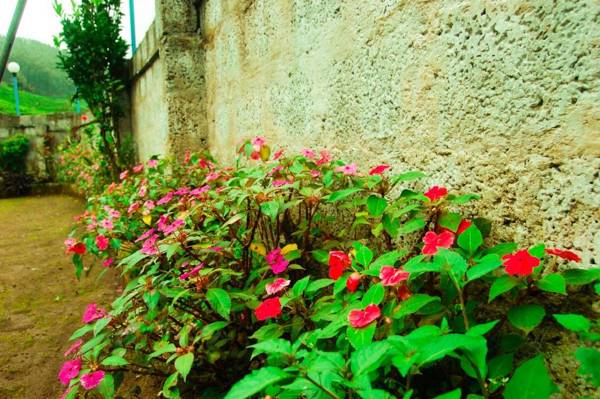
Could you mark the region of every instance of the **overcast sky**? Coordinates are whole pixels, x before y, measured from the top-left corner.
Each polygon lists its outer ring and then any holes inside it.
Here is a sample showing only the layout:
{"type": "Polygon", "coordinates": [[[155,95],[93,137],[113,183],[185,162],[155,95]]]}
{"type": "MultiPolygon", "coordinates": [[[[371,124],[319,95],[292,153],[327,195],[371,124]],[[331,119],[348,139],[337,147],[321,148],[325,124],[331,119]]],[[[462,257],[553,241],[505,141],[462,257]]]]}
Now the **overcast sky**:
{"type": "MultiPolygon", "coordinates": [[[[60,21],[53,9],[52,4],[53,0],[27,0],[26,7],[17,32],[17,37],[21,37],[33,39],[49,44],[53,45],[53,38],[61,29],[60,21]]],[[[136,37],[138,44],[143,38],[146,31],[154,18],[155,10],[155,0],[134,0],[134,5],[136,21],[136,37]]],[[[6,36],[17,0],[0,0],[0,34],[6,36]]],[[[129,0],[122,0],[122,10],[125,15],[122,21],[122,37],[130,44],[129,0]]],[[[68,10],[71,0],[59,0],[68,10]]]]}

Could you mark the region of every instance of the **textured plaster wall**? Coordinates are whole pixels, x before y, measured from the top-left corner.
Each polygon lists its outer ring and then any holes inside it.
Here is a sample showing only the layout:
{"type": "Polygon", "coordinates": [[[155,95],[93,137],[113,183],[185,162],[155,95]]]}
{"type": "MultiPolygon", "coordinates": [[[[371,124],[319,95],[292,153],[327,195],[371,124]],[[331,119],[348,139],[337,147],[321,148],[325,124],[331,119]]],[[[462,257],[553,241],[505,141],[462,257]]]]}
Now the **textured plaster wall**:
{"type": "Polygon", "coordinates": [[[430,176],[424,184],[442,184],[456,190],[481,193],[482,197],[477,210],[491,217],[502,235],[528,244],[544,240],[552,245],[572,247],[582,254],[585,262],[600,264],[600,2],[596,0],[546,1],[500,0],[493,1],[305,0],[286,1],[248,0],[206,0],[201,17],[205,56],[207,129],[210,149],[222,159],[231,160],[236,146],[245,138],[259,134],[292,150],[327,147],[346,160],[360,162],[365,168],[386,161],[397,171],[420,168],[430,176]]]}

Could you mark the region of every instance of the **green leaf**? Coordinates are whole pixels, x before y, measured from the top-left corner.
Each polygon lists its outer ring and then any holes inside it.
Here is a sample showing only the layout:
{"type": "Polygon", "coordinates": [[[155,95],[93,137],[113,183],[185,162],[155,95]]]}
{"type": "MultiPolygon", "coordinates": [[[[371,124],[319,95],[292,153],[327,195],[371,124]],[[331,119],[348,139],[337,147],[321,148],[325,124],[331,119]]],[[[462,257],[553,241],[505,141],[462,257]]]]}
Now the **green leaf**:
{"type": "Polygon", "coordinates": [[[283,334],[284,330],[282,326],[278,324],[267,324],[255,331],[250,337],[258,341],[262,341],[271,339],[278,338],[283,334]]]}
{"type": "Polygon", "coordinates": [[[488,364],[489,374],[489,379],[494,379],[500,377],[504,377],[508,375],[513,369],[514,354],[509,353],[497,356],[491,359],[488,364]]]}
{"type": "Polygon", "coordinates": [[[153,348],[155,350],[149,356],[150,359],[161,355],[165,353],[168,353],[175,352],[177,348],[173,343],[168,343],[164,341],[160,341],[155,344],[153,348]]]}
{"type": "Polygon", "coordinates": [[[73,254],[72,259],[72,261],[75,267],[75,272],[77,279],[80,279],[82,272],[84,268],[81,256],[78,254],[73,254]]]}
{"type": "Polygon", "coordinates": [[[568,329],[575,332],[588,332],[591,326],[591,321],[587,318],[581,315],[577,314],[554,314],[553,316],[559,324],[568,329]]]}
{"type": "Polygon", "coordinates": [[[259,355],[264,353],[268,355],[271,354],[278,354],[291,355],[292,351],[292,347],[290,342],[284,339],[277,338],[259,342],[249,347],[255,348],[251,356],[251,359],[259,355]]]}
{"type": "Polygon", "coordinates": [[[374,261],[370,265],[368,270],[373,273],[368,273],[369,275],[378,276],[380,271],[381,267],[385,265],[394,267],[396,262],[402,257],[405,256],[406,252],[405,250],[400,251],[394,250],[396,251],[387,252],[380,256],[374,261]]]}
{"type": "Polygon", "coordinates": [[[97,390],[98,390],[104,399],[113,399],[115,396],[115,388],[114,379],[112,375],[107,372],[104,377],[98,386],[97,390]]]}
{"type": "Polygon", "coordinates": [[[229,316],[231,308],[231,299],[228,293],[224,290],[220,288],[211,288],[206,292],[206,297],[209,303],[214,310],[225,319],[229,319],[229,316]]]}
{"type": "Polygon", "coordinates": [[[375,195],[370,195],[367,200],[367,208],[369,212],[372,216],[378,217],[382,215],[388,205],[386,199],[375,195]]]}
{"type": "Polygon", "coordinates": [[[500,320],[495,320],[490,322],[482,324],[479,324],[471,327],[467,333],[467,335],[477,335],[482,336],[486,334],[494,328],[495,326],[499,321],[500,320]]]}
{"type": "Polygon", "coordinates": [[[392,238],[397,238],[395,237],[399,234],[399,230],[400,224],[399,218],[394,218],[386,213],[386,214],[383,215],[382,222],[384,229],[392,238]]]}
{"type": "Polygon", "coordinates": [[[435,397],[432,399],[460,399],[462,394],[462,392],[460,388],[458,388],[454,390],[435,397]]]}
{"type": "Polygon", "coordinates": [[[311,254],[316,261],[323,264],[327,264],[328,262],[329,254],[327,251],[323,250],[313,250],[311,254]]]}
{"type": "Polygon", "coordinates": [[[310,283],[306,289],[306,293],[309,294],[313,292],[317,291],[334,283],[334,280],[327,278],[323,278],[325,279],[321,279],[311,282],[310,283]]]}
{"type": "Polygon", "coordinates": [[[438,224],[442,227],[452,231],[452,232],[456,232],[462,220],[462,216],[457,213],[449,212],[441,215],[438,220],[438,224]]]}
{"type": "Polygon", "coordinates": [[[480,259],[476,265],[472,267],[467,270],[467,278],[469,282],[477,279],[495,270],[502,265],[502,262],[499,255],[495,254],[489,254],[480,259]]]}
{"type": "Polygon", "coordinates": [[[350,188],[334,192],[327,196],[327,202],[335,202],[343,199],[351,195],[360,191],[362,191],[362,189],[357,187],[352,187],[354,188],[350,188]]]}
{"type": "Polygon", "coordinates": [[[347,329],[347,337],[353,347],[358,350],[367,346],[371,343],[375,333],[376,327],[376,323],[373,323],[368,326],[364,328],[356,329],[349,326],[347,329]]]}
{"type": "Polygon", "coordinates": [[[407,181],[416,180],[426,176],[427,175],[422,172],[418,171],[411,171],[395,175],[391,177],[390,182],[392,186],[402,181],[407,181]]]}
{"type": "Polygon", "coordinates": [[[306,289],[310,281],[310,276],[307,276],[297,281],[293,284],[292,291],[293,297],[297,297],[301,296],[306,289]]]}
{"type": "Polygon", "coordinates": [[[542,306],[533,304],[526,304],[513,307],[508,311],[508,319],[513,326],[522,330],[527,334],[540,324],[545,315],[545,311],[542,306]]]}
{"type": "Polygon", "coordinates": [[[519,284],[518,280],[510,276],[506,275],[498,278],[494,281],[491,287],[490,286],[489,298],[488,302],[490,302],[497,297],[502,294],[510,290],[519,284]]]}
{"type": "Polygon", "coordinates": [[[101,362],[102,365],[111,366],[121,366],[129,364],[127,360],[120,356],[110,356],[106,358],[101,362]]]}
{"type": "Polygon", "coordinates": [[[600,268],[595,268],[591,269],[570,269],[564,272],[564,277],[567,284],[574,285],[583,285],[592,283],[600,278],[600,268]]]}
{"type": "Polygon", "coordinates": [[[227,326],[228,323],[224,321],[218,321],[209,324],[203,327],[201,333],[201,338],[206,338],[210,337],[216,332],[222,329],[227,326]]]}
{"type": "Polygon", "coordinates": [[[563,276],[559,274],[547,274],[540,280],[535,283],[537,287],[544,291],[566,295],[566,282],[563,276]]]}
{"type": "Polygon", "coordinates": [[[482,245],[483,241],[482,235],[478,228],[474,225],[469,226],[463,233],[458,236],[457,242],[459,246],[470,254],[474,254],[481,245],[482,245]]]}
{"type": "Polygon", "coordinates": [[[596,387],[600,387],[600,350],[593,348],[582,348],[584,347],[576,349],[576,357],[577,359],[581,364],[577,374],[586,376],[589,381],[596,387]]]}
{"type": "Polygon", "coordinates": [[[382,284],[373,284],[365,294],[362,299],[362,306],[365,307],[371,304],[375,304],[378,305],[382,302],[385,295],[385,290],[382,284]]]}
{"type": "Polygon", "coordinates": [[[262,213],[269,217],[272,221],[277,217],[279,209],[279,203],[276,201],[267,201],[269,202],[265,202],[261,203],[260,208],[262,213]]]}
{"type": "Polygon", "coordinates": [[[556,389],[546,369],[542,355],[538,356],[525,362],[519,366],[506,386],[503,395],[505,399],[548,399],[556,389]]]}
{"type": "Polygon", "coordinates": [[[373,252],[367,247],[358,242],[353,244],[356,250],[356,261],[360,264],[365,267],[368,267],[371,262],[373,258],[373,252]]]}
{"type": "Polygon", "coordinates": [[[237,382],[233,386],[226,395],[224,399],[242,399],[250,397],[260,392],[266,388],[279,382],[280,381],[292,377],[279,368],[275,367],[265,367],[254,371],[253,371],[237,382]]]}
{"type": "Polygon", "coordinates": [[[414,218],[403,224],[398,228],[398,232],[402,234],[407,234],[421,229],[425,226],[426,222],[425,221],[422,217],[417,217],[419,218],[414,218]]]}
{"type": "Polygon", "coordinates": [[[176,370],[180,373],[185,381],[187,376],[189,373],[192,367],[194,359],[194,354],[191,352],[190,352],[178,357],[175,361],[175,366],[176,370]]]}
{"type": "Polygon", "coordinates": [[[425,294],[416,294],[401,303],[398,310],[394,312],[393,317],[394,319],[398,319],[408,315],[413,314],[419,311],[420,309],[429,304],[437,301],[441,301],[439,297],[430,296],[425,294]]]}
{"type": "Polygon", "coordinates": [[[377,369],[384,361],[390,352],[390,345],[384,342],[374,342],[368,346],[354,352],[352,354],[350,361],[352,372],[354,376],[360,375],[364,373],[369,373],[377,369]]]}
{"type": "Polygon", "coordinates": [[[473,194],[467,194],[458,196],[449,195],[448,197],[449,201],[454,204],[458,204],[459,205],[467,203],[474,199],[479,199],[480,197],[479,195],[473,194]]]}

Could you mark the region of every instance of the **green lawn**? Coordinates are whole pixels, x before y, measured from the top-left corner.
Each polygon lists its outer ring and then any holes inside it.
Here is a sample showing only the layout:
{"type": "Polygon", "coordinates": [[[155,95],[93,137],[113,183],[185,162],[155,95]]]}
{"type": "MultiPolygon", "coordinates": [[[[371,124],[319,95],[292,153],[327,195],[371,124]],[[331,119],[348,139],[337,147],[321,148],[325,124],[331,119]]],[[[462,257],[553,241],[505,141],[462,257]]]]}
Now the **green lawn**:
{"type": "MultiPolygon", "coordinates": [[[[20,91],[20,110],[22,115],[40,114],[44,114],[69,111],[74,111],[75,108],[68,99],[42,96],[23,91],[20,91]]],[[[0,114],[15,114],[13,87],[5,84],[0,84],[0,114]]]]}

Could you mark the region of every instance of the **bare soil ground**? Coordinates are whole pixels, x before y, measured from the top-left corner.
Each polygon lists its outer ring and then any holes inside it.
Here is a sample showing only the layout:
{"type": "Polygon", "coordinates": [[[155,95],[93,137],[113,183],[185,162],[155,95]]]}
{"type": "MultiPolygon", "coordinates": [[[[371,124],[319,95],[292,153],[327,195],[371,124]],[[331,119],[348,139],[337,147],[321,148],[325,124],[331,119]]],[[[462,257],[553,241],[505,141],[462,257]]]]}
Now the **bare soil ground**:
{"type": "Polygon", "coordinates": [[[87,304],[94,301],[105,306],[111,302],[119,285],[118,279],[114,273],[108,273],[99,280],[98,275],[102,267],[96,267],[89,277],[77,280],[69,257],[65,255],[63,242],[73,222],[73,217],[83,211],[83,203],[73,197],[54,195],[0,200],[0,399],[31,399],[58,398],[63,390],[58,381],[57,374],[63,361],[63,353],[69,345],[67,341],[72,332],[81,325],[81,316],[87,304]]]}

